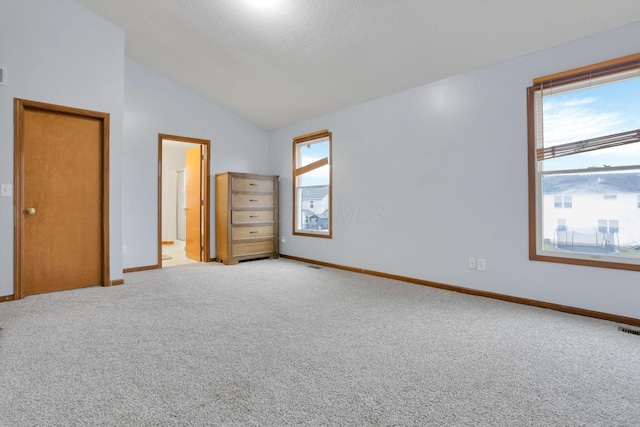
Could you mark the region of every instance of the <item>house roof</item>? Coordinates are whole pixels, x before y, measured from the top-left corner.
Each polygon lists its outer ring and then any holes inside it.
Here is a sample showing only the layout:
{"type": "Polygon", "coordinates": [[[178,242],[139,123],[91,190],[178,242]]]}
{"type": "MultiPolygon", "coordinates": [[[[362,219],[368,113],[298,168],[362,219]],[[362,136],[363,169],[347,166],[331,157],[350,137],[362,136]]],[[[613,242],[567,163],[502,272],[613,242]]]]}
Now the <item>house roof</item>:
{"type": "Polygon", "coordinates": [[[544,177],[544,183],[543,188],[545,194],[576,193],[640,193],[640,173],[595,173],[591,174],[559,175],[549,175],[544,177]]]}
{"type": "MultiPolygon", "coordinates": [[[[563,44],[584,37],[640,21],[640,2],[631,0],[595,0],[539,0],[535,2],[516,0],[453,1],[449,0],[391,0],[387,1],[339,0],[188,0],[75,0],[125,30],[125,50],[128,57],[178,83],[265,129],[274,129],[351,106],[563,44]]],[[[539,73],[550,73],[562,70],[540,68],[539,73]]]]}
{"type": "Polygon", "coordinates": [[[324,197],[328,195],[328,187],[312,187],[310,188],[304,188],[302,191],[302,195],[303,199],[307,200],[311,199],[316,200],[320,200],[324,198],[324,197]]]}

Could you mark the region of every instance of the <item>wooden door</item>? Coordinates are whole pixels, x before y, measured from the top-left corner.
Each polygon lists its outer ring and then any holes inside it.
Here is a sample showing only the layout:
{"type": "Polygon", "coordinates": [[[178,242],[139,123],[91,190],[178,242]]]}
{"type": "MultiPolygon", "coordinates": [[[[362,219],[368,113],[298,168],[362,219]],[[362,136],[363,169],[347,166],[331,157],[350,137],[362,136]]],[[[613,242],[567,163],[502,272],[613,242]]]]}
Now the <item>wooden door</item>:
{"type": "Polygon", "coordinates": [[[191,259],[198,261],[202,261],[202,170],[202,146],[199,145],[186,151],[185,184],[186,218],[186,256],[191,259]]]}
{"type": "Polygon", "coordinates": [[[108,257],[108,114],[99,113],[20,100],[16,100],[16,182],[18,190],[16,196],[17,219],[16,242],[16,297],[91,286],[109,284],[108,257]]]}

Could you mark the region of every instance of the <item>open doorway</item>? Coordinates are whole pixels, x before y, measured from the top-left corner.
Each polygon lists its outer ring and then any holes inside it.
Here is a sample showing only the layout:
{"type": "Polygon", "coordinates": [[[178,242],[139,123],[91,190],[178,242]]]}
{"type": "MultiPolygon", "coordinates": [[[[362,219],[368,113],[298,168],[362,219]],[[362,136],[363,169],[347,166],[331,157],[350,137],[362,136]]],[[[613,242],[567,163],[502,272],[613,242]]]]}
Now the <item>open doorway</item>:
{"type": "Polygon", "coordinates": [[[209,147],[210,141],[171,135],[159,134],[159,154],[158,259],[158,268],[206,261],[210,261],[209,250],[209,219],[210,215],[209,190],[209,147]]]}

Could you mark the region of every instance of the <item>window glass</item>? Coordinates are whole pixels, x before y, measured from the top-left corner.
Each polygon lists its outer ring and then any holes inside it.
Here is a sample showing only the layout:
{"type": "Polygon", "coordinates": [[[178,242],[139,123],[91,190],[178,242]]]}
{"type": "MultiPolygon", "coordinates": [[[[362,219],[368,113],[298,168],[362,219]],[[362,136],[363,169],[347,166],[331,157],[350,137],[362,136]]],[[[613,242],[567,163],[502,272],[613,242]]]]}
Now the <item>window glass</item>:
{"type": "Polygon", "coordinates": [[[321,131],[314,134],[294,138],[294,216],[293,233],[319,237],[331,237],[331,132],[321,131]]]}
{"type": "Polygon", "coordinates": [[[594,80],[587,74],[576,77],[563,78],[571,83],[562,84],[562,79],[539,82],[529,89],[530,99],[529,111],[531,164],[535,181],[530,188],[534,193],[535,206],[532,210],[531,226],[535,229],[535,242],[530,243],[530,255],[532,259],[619,268],[640,269],[640,217],[636,214],[640,188],[640,101],[640,72],[630,73],[628,67],[617,74],[608,70],[594,80]]]}

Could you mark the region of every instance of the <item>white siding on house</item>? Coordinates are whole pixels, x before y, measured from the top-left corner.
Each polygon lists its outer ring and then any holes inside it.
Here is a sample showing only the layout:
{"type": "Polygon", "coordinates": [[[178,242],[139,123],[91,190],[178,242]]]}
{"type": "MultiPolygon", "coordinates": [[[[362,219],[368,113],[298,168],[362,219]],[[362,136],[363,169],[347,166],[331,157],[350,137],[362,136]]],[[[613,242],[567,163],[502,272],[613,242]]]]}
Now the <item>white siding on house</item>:
{"type": "MultiPolygon", "coordinates": [[[[619,220],[619,229],[618,238],[621,246],[640,245],[640,210],[637,206],[638,195],[634,193],[617,193],[615,199],[605,199],[603,194],[572,194],[572,208],[558,208],[554,206],[554,194],[544,194],[544,238],[554,241],[556,228],[559,219],[565,219],[567,227],[583,233],[596,232],[598,227],[598,220],[619,220]]],[[[640,257],[640,250],[637,255],[640,257]]]]}

